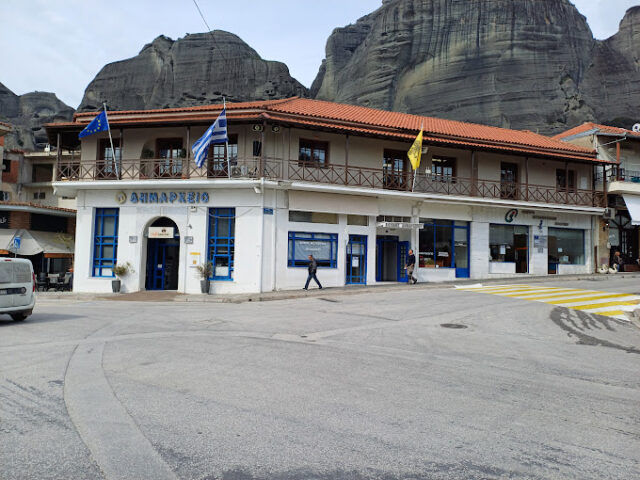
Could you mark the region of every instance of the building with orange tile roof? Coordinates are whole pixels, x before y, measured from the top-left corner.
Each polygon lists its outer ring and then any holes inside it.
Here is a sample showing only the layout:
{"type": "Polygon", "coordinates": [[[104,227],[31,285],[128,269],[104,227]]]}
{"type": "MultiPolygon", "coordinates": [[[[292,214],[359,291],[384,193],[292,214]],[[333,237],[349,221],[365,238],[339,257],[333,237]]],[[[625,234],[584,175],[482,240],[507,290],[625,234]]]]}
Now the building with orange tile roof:
{"type": "Polygon", "coordinates": [[[561,140],[577,146],[597,150],[599,158],[609,162],[604,174],[596,178],[599,185],[606,184],[607,193],[606,218],[602,220],[597,243],[599,263],[611,265],[615,252],[619,251],[626,262],[625,269],[634,271],[640,268],[638,261],[640,255],[640,123],[628,129],[588,122],[554,136],[554,140],[561,140]]]}
{"type": "Polygon", "coordinates": [[[0,186],[0,256],[16,256],[31,259],[36,274],[59,273],[64,274],[71,265],[74,249],[75,221],[75,201],[61,200],[53,195],[52,181],[56,157],[45,152],[29,153],[19,150],[7,150],[2,147],[4,135],[12,130],[11,125],[0,122],[0,159],[2,159],[2,172],[0,186]],[[15,238],[22,239],[16,244],[15,238]]]}
{"type": "Polygon", "coordinates": [[[121,279],[124,290],[171,289],[193,294],[201,290],[196,265],[212,262],[210,293],[255,292],[302,287],[306,278],[307,255],[312,253],[320,265],[319,276],[325,286],[407,280],[404,264],[409,247],[417,253],[417,276],[422,282],[463,278],[493,278],[552,273],[587,273],[594,270],[592,224],[602,215],[604,192],[596,188],[595,176],[614,162],[600,159],[593,148],[575,145],[533,133],[300,98],[226,104],[229,144],[211,146],[203,168],[196,167],[190,147],[220,115],[222,105],[139,111],[108,111],[113,147],[106,132],[78,140],[78,134],[97,113],[77,113],[71,122],[48,124],[47,129],[52,145],[79,152],[78,160],[59,159],[54,185],[58,195],[77,196],[79,203],[76,257],[77,288],[94,292],[110,290],[115,263],[130,262],[135,272],[121,279]],[[422,163],[413,172],[406,153],[421,129],[424,133],[422,163]]]}

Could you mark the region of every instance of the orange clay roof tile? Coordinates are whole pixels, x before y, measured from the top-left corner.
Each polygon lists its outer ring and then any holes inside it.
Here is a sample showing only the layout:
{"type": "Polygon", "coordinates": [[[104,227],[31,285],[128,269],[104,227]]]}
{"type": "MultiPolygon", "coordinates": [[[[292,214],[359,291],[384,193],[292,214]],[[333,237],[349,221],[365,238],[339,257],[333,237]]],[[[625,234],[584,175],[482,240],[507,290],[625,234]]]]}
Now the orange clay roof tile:
{"type": "MultiPolygon", "coordinates": [[[[425,140],[444,142],[512,151],[540,153],[586,160],[595,160],[595,151],[527,131],[522,131],[403,113],[386,111],[364,107],[295,97],[287,99],[232,103],[226,103],[228,119],[233,120],[253,120],[266,117],[297,124],[311,125],[356,133],[380,135],[409,140],[416,136],[422,125],[425,132],[425,140]]],[[[133,124],[207,121],[215,119],[222,108],[222,104],[191,107],[151,110],[109,111],[109,121],[114,124],[133,124]]],[[[47,125],[54,128],[85,126],[97,112],[75,113],[73,121],[47,125]]]]}
{"type": "Polygon", "coordinates": [[[632,137],[636,137],[640,139],[640,132],[636,132],[627,129],[616,127],[598,124],[591,122],[586,122],[586,123],[556,135],[551,138],[556,139],[562,139],[593,130],[597,130],[601,134],[623,135],[625,134],[632,137]]]}

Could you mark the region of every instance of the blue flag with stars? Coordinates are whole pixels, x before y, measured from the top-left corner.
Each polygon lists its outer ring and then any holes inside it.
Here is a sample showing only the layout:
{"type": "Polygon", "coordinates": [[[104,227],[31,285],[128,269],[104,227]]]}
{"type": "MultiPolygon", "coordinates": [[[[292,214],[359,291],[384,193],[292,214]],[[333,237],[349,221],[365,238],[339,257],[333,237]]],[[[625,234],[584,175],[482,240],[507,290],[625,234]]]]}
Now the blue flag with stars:
{"type": "Polygon", "coordinates": [[[79,133],[78,137],[81,138],[103,131],[109,130],[108,119],[107,121],[106,111],[103,111],[98,115],[79,133]]]}

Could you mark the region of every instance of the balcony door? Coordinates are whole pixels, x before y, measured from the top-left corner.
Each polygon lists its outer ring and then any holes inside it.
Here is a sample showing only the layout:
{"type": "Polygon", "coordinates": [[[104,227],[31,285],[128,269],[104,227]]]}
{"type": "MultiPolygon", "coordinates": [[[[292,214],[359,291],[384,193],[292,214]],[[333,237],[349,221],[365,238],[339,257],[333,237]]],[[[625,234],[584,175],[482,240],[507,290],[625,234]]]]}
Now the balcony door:
{"type": "Polygon", "coordinates": [[[385,189],[406,190],[408,185],[408,173],[407,175],[409,159],[408,160],[406,151],[386,150],[384,152],[383,169],[383,185],[385,189]]]}
{"type": "Polygon", "coordinates": [[[158,161],[155,166],[155,172],[156,178],[181,178],[183,170],[183,159],[186,155],[181,138],[175,138],[171,139],[158,139],[157,142],[158,161]]]}
{"type": "Polygon", "coordinates": [[[229,139],[228,144],[215,144],[210,146],[208,154],[208,166],[207,173],[209,178],[226,178],[230,176],[246,176],[250,173],[247,169],[247,164],[242,168],[237,168],[238,160],[238,144],[237,135],[229,135],[229,139]],[[229,165],[231,168],[231,175],[229,175],[229,165]],[[228,163],[227,161],[228,154],[228,163]]]}
{"type": "Polygon", "coordinates": [[[113,139],[113,150],[109,138],[104,138],[99,141],[98,161],[96,167],[96,177],[102,179],[114,179],[120,177],[118,172],[121,161],[121,156],[120,139],[118,138],[113,139]]]}
{"type": "Polygon", "coordinates": [[[518,185],[518,164],[502,162],[501,165],[500,198],[507,199],[517,199],[519,190],[518,185]]]}

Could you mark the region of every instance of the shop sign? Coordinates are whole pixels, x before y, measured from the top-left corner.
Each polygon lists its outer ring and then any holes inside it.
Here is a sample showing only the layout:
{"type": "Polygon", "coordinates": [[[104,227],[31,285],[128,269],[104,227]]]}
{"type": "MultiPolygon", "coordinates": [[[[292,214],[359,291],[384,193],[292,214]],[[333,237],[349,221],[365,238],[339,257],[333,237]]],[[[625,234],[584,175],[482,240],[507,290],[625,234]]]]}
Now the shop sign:
{"type": "Polygon", "coordinates": [[[172,239],[174,236],[174,227],[149,227],[148,238],[154,238],[158,239],[167,238],[172,239]]]}
{"type": "Polygon", "coordinates": [[[116,201],[120,204],[124,204],[128,201],[133,204],[205,204],[209,202],[210,198],[208,192],[185,191],[171,191],[167,192],[131,192],[130,196],[123,192],[116,193],[116,201]]]}
{"type": "Polygon", "coordinates": [[[505,221],[508,223],[512,223],[514,219],[518,216],[518,210],[514,208],[515,209],[510,209],[505,215],[505,221]]]}

